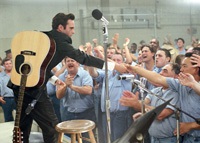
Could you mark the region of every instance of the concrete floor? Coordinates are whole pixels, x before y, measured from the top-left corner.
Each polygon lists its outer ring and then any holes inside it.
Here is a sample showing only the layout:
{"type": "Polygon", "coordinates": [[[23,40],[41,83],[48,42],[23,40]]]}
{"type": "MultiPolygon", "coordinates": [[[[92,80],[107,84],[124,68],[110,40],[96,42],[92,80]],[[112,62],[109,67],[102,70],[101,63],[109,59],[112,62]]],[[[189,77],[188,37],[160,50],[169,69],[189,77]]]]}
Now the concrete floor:
{"type": "Polygon", "coordinates": [[[2,108],[0,106],[0,123],[3,123],[4,121],[4,117],[2,108]]]}
{"type": "MultiPolygon", "coordinates": [[[[4,120],[4,117],[2,108],[0,106],[0,126],[3,128],[5,128],[5,130],[0,130],[0,135],[1,133],[0,139],[1,141],[0,142],[6,143],[10,143],[12,139],[12,135],[13,133],[12,131],[14,126],[13,122],[6,122],[5,124],[4,120]]],[[[30,143],[44,143],[40,140],[42,136],[41,134],[41,130],[37,124],[38,123],[34,122],[33,123],[31,131],[30,143]],[[37,140],[39,139],[40,141],[37,140]]],[[[70,143],[70,138],[66,136],[64,136],[63,141],[63,143],[70,143]]],[[[14,118],[15,116],[15,112],[13,112],[14,118]]]]}

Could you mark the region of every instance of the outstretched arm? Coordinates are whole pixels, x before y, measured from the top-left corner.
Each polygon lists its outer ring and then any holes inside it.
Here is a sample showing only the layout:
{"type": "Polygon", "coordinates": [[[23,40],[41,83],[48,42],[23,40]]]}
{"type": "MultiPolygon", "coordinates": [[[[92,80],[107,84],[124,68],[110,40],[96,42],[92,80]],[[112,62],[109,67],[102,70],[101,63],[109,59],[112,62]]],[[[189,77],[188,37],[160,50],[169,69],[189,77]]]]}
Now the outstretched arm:
{"type": "Polygon", "coordinates": [[[168,88],[169,87],[166,80],[166,77],[162,76],[159,74],[155,72],[147,70],[139,66],[136,66],[126,65],[127,69],[129,73],[136,73],[143,77],[144,77],[149,81],[153,83],[158,84],[164,87],[164,88],[168,88]]]}
{"type": "Polygon", "coordinates": [[[128,48],[128,44],[130,43],[130,39],[128,38],[126,38],[125,41],[125,43],[123,44],[125,52],[125,56],[126,60],[125,62],[128,64],[131,64],[132,62],[132,58],[128,48]]]}

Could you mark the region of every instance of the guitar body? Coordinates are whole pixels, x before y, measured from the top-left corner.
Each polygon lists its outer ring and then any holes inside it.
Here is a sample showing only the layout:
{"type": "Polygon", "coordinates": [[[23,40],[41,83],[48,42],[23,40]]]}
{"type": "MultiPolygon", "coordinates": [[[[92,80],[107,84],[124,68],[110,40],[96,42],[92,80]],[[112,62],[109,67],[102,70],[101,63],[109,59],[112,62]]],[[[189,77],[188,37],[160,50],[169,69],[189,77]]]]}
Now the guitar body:
{"type": "Polygon", "coordinates": [[[14,65],[11,74],[11,80],[13,84],[18,85],[20,86],[21,74],[21,67],[25,64],[30,66],[30,72],[28,75],[27,81],[26,83],[26,87],[32,87],[37,86],[39,87],[43,85],[45,81],[46,71],[46,69],[52,58],[55,52],[55,42],[51,39],[45,34],[41,32],[33,31],[22,31],[24,32],[17,33],[14,37],[11,44],[11,51],[14,65]]]}
{"type": "Polygon", "coordinates": [[[55,52],[55,44],[54,40],[53,40],[45,34],[41,32],[33,31],[22,31],[24,32],[17,33],[14,37],[11,44],[11,51],[14,65],[11,72],[11,80],[13,84],[20,86],[19,90],[19,94],[17,104],[17,108],[15,120],[15,125],[13,131],[13,143],[22,143],[23,141],[22,133],[20,129],[20,120],[23,101],[25,89],[27,87],[33,87],[37,86],[38,87],[42,86],[45,82],[46,70],[55,52]]]}

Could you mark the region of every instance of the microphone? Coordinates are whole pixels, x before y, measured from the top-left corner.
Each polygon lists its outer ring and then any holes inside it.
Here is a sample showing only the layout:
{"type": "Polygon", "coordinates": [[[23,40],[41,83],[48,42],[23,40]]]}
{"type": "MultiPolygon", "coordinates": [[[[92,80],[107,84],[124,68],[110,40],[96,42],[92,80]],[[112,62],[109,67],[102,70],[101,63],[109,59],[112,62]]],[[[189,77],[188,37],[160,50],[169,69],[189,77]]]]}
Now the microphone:
{"type": "Polygon", "coordinates": [[[119,75],[118,78],[118,80],[130,80],[134,83],[138,85],[141,85],[142,83],[142,82],[136,79],[133,79],[136,77],[133,75],[119,75]]]}
{"type": "Polygon", "coordinates": [[[132,80],[132,82],[138,85],[141,85],[142,83],[142,82],[136,79],[133,79],[136,77],[133,75],[119,75],[118,78],[118,80],[132,80]]]}
{"type": "Polygon", "coordinates": [[[134,79],[136,77],[133,75],[119,75],[118,78],[118,80],[127,80],[134,79]]]}
{"type": "Polygon", "coordinates": [[[107,21],[105,17],[103,17],[103,15],[101,11],[97,9],[96,9],[92,11],[92,15],[96,20],[100,20],[106,24],[107,26],[109,22],[107,21]]]}

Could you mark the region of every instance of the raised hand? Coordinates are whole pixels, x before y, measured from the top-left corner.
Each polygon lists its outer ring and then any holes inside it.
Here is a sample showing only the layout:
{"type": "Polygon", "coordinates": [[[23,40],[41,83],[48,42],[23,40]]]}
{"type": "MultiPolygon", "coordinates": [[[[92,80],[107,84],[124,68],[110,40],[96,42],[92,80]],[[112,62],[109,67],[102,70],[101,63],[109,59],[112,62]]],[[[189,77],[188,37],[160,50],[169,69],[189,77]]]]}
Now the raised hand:
{"type": "Polygon", "coordinates": [[[96,39],[91,40],[93,41],[94,46],[95,48],[98,44],[98,40],[96,39]]]}
{"type": "Polygon", "coordinates": [[[123,44],[124,48],[126,45],[127,47],[130,42],[130,39],[129,38],[125,38],[125,43],[123,44]]]}
{"type": "Polygon", "coordinates": [[[116,45],[117,45],[119,37],[119,33],[115,33],[114,37],[112,38],[113,42],[114,47],[116,45]]]}
{"type": "Polygon", "coordinates": [[[194,63],[196,64],[192,66],[195,67],[200,67],[200,56],[196,54],[192,54],[190,62],[191,61],[193,63],[194,63]]]}
{"type": "Polygon", "coordinates": [[[196,82],[194,78],[191,74],[187,73],[185,73],[185,74],[181,72],[182,73],[180,73],[178,78],[180,83],[185,86],[187,86],[191,88],[192,88],[193,84],[195,84],[195,82],[196,82]]]}
{"type": "Polygon", "coordinates": [[[104,59],[104,55],[98,48],[94,48],[94,52],[95,52],[97,57],[101,59],[104,59]]]}
{"type": "Polygon", "coordinates": [[[86,46],[86,48],[87,54],[91,54],[92,52],[92,47],[91,43],[87,42],[85,46],[86,46]]]}

